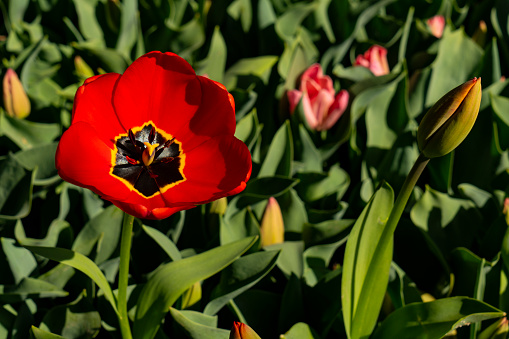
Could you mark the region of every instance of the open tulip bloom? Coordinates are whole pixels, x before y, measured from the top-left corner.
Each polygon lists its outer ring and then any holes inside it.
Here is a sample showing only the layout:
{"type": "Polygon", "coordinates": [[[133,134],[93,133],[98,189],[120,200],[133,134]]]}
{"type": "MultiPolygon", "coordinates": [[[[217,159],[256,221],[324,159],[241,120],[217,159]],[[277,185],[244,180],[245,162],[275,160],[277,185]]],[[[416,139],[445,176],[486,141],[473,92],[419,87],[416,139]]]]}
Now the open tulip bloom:
{"type": "Polygon", "coordinates": [[[234,136],[236,124],[233,98],[222,85],[202,76],[198,76],[185,60],[172,53],[151,52],[136,60],[123,74],[110,73],[89,78],[78,90],[75,97],[71,126],[62,136],[56,155],[56,165],[59,175],[65,180],[76,185],[90,189],[128,213],[137,217],[151,219],[162,219],[178,211],[188,209],[227,196],[238,193],[244,189],[251,172],[251,157],[246,145],[234,136]]]}

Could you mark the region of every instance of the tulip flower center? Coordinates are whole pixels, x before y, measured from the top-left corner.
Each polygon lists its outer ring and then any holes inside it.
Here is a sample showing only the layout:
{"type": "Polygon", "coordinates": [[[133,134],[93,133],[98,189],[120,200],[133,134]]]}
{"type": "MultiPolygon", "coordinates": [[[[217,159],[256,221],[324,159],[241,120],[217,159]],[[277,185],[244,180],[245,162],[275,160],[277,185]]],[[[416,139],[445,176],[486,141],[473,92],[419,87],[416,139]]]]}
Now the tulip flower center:
{"type": "Polygon", "coordinates": [[[144,197],[148,198],[163,192],[172,187],[185,180],[183,173],[183,169],[185,161],[185,156],[182,152],[180,143],[173,137],[167,133],[161,130],[156,128],[154,123],[150,121],[142,126],[130,129],[128,133],[119,135],[115,139],[115,147],[112,153],[112,167],[110,174],[123,182],[129,187],[136,191],[144,197]]]}

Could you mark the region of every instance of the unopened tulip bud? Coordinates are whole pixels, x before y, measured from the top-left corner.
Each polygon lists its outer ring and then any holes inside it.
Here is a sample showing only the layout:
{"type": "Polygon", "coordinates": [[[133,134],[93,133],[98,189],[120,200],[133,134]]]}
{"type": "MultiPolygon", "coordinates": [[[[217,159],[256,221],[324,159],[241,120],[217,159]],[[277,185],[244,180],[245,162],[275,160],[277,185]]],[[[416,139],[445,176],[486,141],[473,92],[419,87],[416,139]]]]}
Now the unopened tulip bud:
{"type": "Polygon", "coordinates": [[[202,296],[202,292],[201,283],[198,281],[193,285],[183,294],[182,299],[182,309],[185,309],[190,307],[197,303],[201,298],[202,296]]]}
{"type": "Polygon", "coordinates": [[[74,60],[75,68],[76,69],[76,73],[80,78],[85,79],[89,78],[95,75],[93,71],[90,67],[80,56],[76,56],[74,60]]]}
{"type": "Polygon", "coordinates": [[[478,115],[482,93],[481,88],[481,78],[475,78],[459,86],[447,93],[437,102],[431,108],[425,115],[420,124],[417,133],[417,138],[419,149],[425,157],[430,158],[444,156],[456,148],[466,137],[472,128],[478,115]]]}
{"type": "Polygon", "coordinates": [[[222,198],[214,201],[210,204],[210,213],[222,215],[224,215],[225,212],[227,207],[227,198],[225,197],[222,198]]]}
{"type": "Polygon", "coordinates": [[[479,46],[484,47],[486,39],[487,33],[487,26],[485,21],[481,20],[478,27],[474,33],[472,37],[472,40],[478,44],[479,46]]]}
{"type": "Polygon", "coordinates": [[[503,208],[503,213],[505,217],[505,222],[506,220],[507,225],[509,225],[509,198],[505,198],[503,208]]]}
{"type": "Polygon", "coordinates": [[[17,118],[22,119],[26,117],[30,114],[31,108],[30,102],[18,76],[15,71],[9,68],[6,73],[3,79],[3,93],[4,107],[6,111],[9,116],[17,118]]]}
{"type": "Polygon", "coordinates": [[[245,324],[240,322],[234,322],[233,326],[230,333],[229,339],[261,339],[261,338],[252,328],[245,324]]]}
{"type": "Polygon", "coordinates": [[[275,198],[271,197],[268,202],[264,215],[262,219],[260,231],[261,233],[261,246],[263,247],[284,242],[284,226],[282,214],[278,203],[275,198]]]}

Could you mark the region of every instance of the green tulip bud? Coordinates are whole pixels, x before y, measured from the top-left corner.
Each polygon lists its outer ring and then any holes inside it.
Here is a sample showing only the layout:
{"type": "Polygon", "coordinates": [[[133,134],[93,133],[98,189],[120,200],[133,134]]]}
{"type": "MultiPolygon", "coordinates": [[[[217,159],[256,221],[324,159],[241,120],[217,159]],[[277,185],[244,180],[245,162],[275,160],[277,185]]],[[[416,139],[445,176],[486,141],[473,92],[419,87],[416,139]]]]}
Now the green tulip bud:
{"type": "Polygon", "coordinates": [[[76,56],[74,60],[75,67],[76,71],[76,73],[80,78],[84,80],[95,75],[93,71],[89,65],[79,56],[76,56]]]}
{"type": "Polygon", "coordinates": [[[16,118],[23,119],[29,115],[31,110],[31,105],[27,95],[19,78],[15,71],[9,68],[6,73],[3,79],[3,91],[4,107],[8,115],[16,118]]]}
{"type": "Polygon", "coordinates": [[[447,93],[438,101],[431,108],[424,116],[419,126],[417,133],[417,139],[419,148],[421,152],[425,157],[430,158],[444,156],[456,148],[466,137],[472,128],[478,115],[482,93],[481,88],[481,78],[475,78],[459,86],[447,93]]]}
{"type": "Polygon", "coordinates": [[[229,339],[261,339],[260,337],[252,328],[245,324],[240,322],[234,322],[233,326],[231,330],[229,339]]]}

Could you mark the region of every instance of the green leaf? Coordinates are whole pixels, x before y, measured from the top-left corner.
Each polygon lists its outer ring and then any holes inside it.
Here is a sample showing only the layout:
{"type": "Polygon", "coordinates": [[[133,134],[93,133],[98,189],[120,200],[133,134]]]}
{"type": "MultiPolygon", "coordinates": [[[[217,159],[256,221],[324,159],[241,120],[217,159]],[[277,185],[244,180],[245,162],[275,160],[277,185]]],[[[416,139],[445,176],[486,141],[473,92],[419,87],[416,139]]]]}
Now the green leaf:
{"type": "Polygon", "coordinates": [[[251,75],[259,78],[265,83],[267,83],[273,66],[277,62],[278,58],[277,56],[263,56],[251,58],[247,58],[239,60],[226,71],[224,80],[224,84],[229,91],[236,86],[238,77],[251,75]]]}
{"type": "Polygon", "coordinates": [[[296,33],[296,32],[300,27],[301,22],[316,8],[318,4],[316,3],[297,3],[287,9],[277,20],[275,24],[275,29],[280,38],[286,41],[291,40],[296,33]]]}
{"type": "Polygon", "coordinates": [[[281,335],[280,339],[319,339],[320,337],[305,323],[300,322],[293,325],[291,329],[288,332],[283,335],[281,335]]]}
{"type": "Polygon", "coordinates": [[[207,278],[223,269],[250,248],[257,239],[252,237],[243,239],[239,241],[218,247],[203,253],[184,259],[166,264],[160,267],[156,273],[151,277],[143,289],[139,297],[133,330],[133,337],[142,339],[154,337],[164,316],[179,296],[189,288],[196,282],[207,278]]]}
{"type": "Polygon", "coordinates": [[[394,194],[392,188],[384,182],[375,193],[364,209],[354,225],[347,242],[343,266],[343,272],[341,289],[343,306],[343,315],[346,332],[350,338],[359,338],[370,335],[376,324],[388,283],[390,265],[392,258],[393,240],[386,244],[379,244],[379,239],[383,231],[393,206],[394,194]],[[373,258],[374,251],[377,246],[383,246],[382,257],[373,258]]]}
{"type": "Polygon", "coordinates": [[[131,53],[132,49],[135,44],[137,40],[139,21],[138,0],[126,0],[122,2],[120,24],[120,30],[117,41],[116,50],[128,60],[131,53]]]}
{"type": "Polygon", "coordinates": [[[35,147],[29,149],[20,151],[14,154],[14,158],[27,169],[32,170],[38,169],[35,172],[34,185],[49,185],[56,182],[60,179],[55,167],[55,155],[58,144],[57,142],[35,147]]]}
{"type": "Polygon", "coordinates": [[[334,164],[328,173],[324,174],[320,173],[298,173],[297,178],[301,179],[299,184],[296,188],[296,190],[305,202],[313,202],[331,195],[336,195],[337,199],[341,198],[348,188],[350,183],[350,178],[347,172],[340,168],[338,164],[334,164]]]}
{"type": "Polygon", "coordinates": [[[223,81],[226,63],[227,55],[227,49],[226,44],[220,30],[219,26],[216,26],[212,35],[210,46],[208,53],[206,58],[198,63],[197,68],[198,69],[197,73],[204,75],[206,74],[209,78],[215,81],[222,83],[223,81]]]}
{"type": "Polygon", "coordinates": [[[16,240],[22,245],[38,246],[55,247],[57,244],[60,234],[65,230],[71,232],[70,226],[68,222],[59,219],[55,219],[50,225],[46,235],[43,239],[27,238],[21,219],[17,221],[14,229],[16,240]]]}
{"type": "Polygon", "coordinates": [[[82,1],[80,0],[73,0],[74,5],[76,9],[76,13],[78,17],[78,22],[80,31],[87,40],[92,41],[99,48],[105,47],[104,36],[102,29],[97,19],[96,12],[96,8],[101,1],[95,0],[82,1]]]}
{"type": "Polygon", "coordinates": [[[72,246],[72,250],[80,253],[84,255],[90,255],[95,246],[96,252],[96,256],[94,262],[98,265],[111,257],[117,247],[120,238],[121,228],[124,213],[114,205],[110,205],[92,219],[85,225],[77,236],[72,246]]]}
{"type": "Polygon", "coordinates": [[[432,73],[428,89],[426,100],[426,106],[430,107],[451,89],[468,80],[468,78],[476,74],[472,74],[480,61],[483,53],[481,48],[469,37],[465,33],[462,28],[452,32],[445,30],[443,37],[439,42],[438,53],[437,57],[432,66],[432,73]]]}
{"type": "Polygon", "coordinates": [[[0,115],[0,135],[5,135],[19,147],[24,150],[37,146],[50,143],[52,141],[60,134],[60,127],[56,124],[51,124],[37,123],[29,121],[12,118],[2,113],[0,115]]]}
{"type": "Polygon", "coordinates": [[[211,300],[204,309],[204,313],[210,315],[215,315],[231,300],[260,281],[266,274],[270,272],[275,265],[279,254],[279,251],[267,251],[265,252],[259,252],[244,256],[236,260],[221,273],[221,281],[214,291],[211,300]]]}
{"type": "Polygon", "coordinates": [[[64,339],[64,337],[48,332],[42,330],[34,326],[31,327],[32,333],[34,335],[35,339],[64,339]]]}
{"type": "Polygon", "coordinates": [[[41,325],[41,329],[60,334],[69,339],[74,338],[92,338],[98,335],[101,325],[101,319],[98,311],[96,311],[90,301],[85,296],[83,291],[74,302],[64,305],[59,305],[50,309],[44,316],[41,325]]]}
{"type": "Polygon", "coordinates": [[[26,216],[30,213],[32,198],[33,171],[25,170],[23,167],[15,158],[11,153],[8,156],[0,159],[0,219],[18,219],[26,216]]]}
{"type": "Polygon", "coordinates": [[[259,123],[257,113],[254,108],[250,113],[244,116],[237,124],[236,128],[235,137],[241,140],[247,145],[250,150],[252,150],[257,140],[259,139],[260,133],[263,127],[259,123]]]}
{"type": "Polygon", "coordinates": [[[19,302],[28,299],[48,298],[65,297],[69,293],[52,284],[39,279],[27,277],[27,278],[22,279],[20,283],[14,286],[6,286],[0,285],[0,302],[7,304],[19,302]]]}
{"type": "Polygon", "coordinates": [[[142,225],[142,229],[167,253],[170,258],[174,261],[180,260],[182,258],[180,253],[177,247],[165,234],[154,228],[148,226],[142,225]]]}
{"type": "Polygon", "coordinates": [[[233,19],[238,20],[240,19],[243,31],[247,33],[251,27],[252,21],[252,5],[250,0],[235,0],[227,7],[227,12],[233,19]]]}
{"type": "Polygon", "coordinates": [[[25,246],[26,248],[35,253],[51,260],[57,261],[72,267],[84,273],[96,283],[103,292],[115,311],[117,313],[116,301],[108,282],[106,278],[102,272],[92,260],[77,252],[62,248],[43,247],[35,246],[25,246]]]}
{"type": "Polygon", "coordinates": [[[451,297],[424,303],[413,303],[396,310],[388,316],[374,334],[373,339],[392,338],[404,339],[429,338],[440,338],[452,330],[460,327],[490,319],[495,319],[503,317],[505,313],[483,302],[473,299],[465,297],[451,297]]]}
{"type": "Polygon", "coordinates": [[[279,250],[280,252],[277,262],[277,265],[282,272],[288,277],[293,274],[300,278],[303,276],[304,266],[303,256],[304,248],[304,241],[284,241],[286,242],[268,246],[263,249],[268,250],[279,250]]]}
{"type": "Polygon", "coordinates": [[[264,161],[260,169],[258,176],[258,178],[279,175],[290,177],[292,171],[293,149],[293,140],[289,121],[286,121],[279,129],[276,133],[272,141],[264,161]]]}
{"type": "MultiPolygon", "coordinates": [[[[226,339],[229,335],[230,331],[222,329],[219,329],[210,325],[206,325],[196,321],[197,318],[203,322],[204,315],[197,312],[189,311],[179,311],[171,307],[170,307],[169,311],[174,321],[176,321],[184,330],[188,336],[188,338],[199,339],[205,338],[210,339],[226,339]]],[[[215,320],[213,322],[217,322],[216,317],[209,317],[215,320]]]]}
{"type": "Polygon", "coordinates": [[[9,266],[13,275],[15,284],[17,284],[25,278],[27,278],[36,267],[37,263],[32,253],[26,249],[22,247],[17,246],[14,239],[5,238],[1,237],[0,240],[1,247],[4,253],[9,266]]]}

